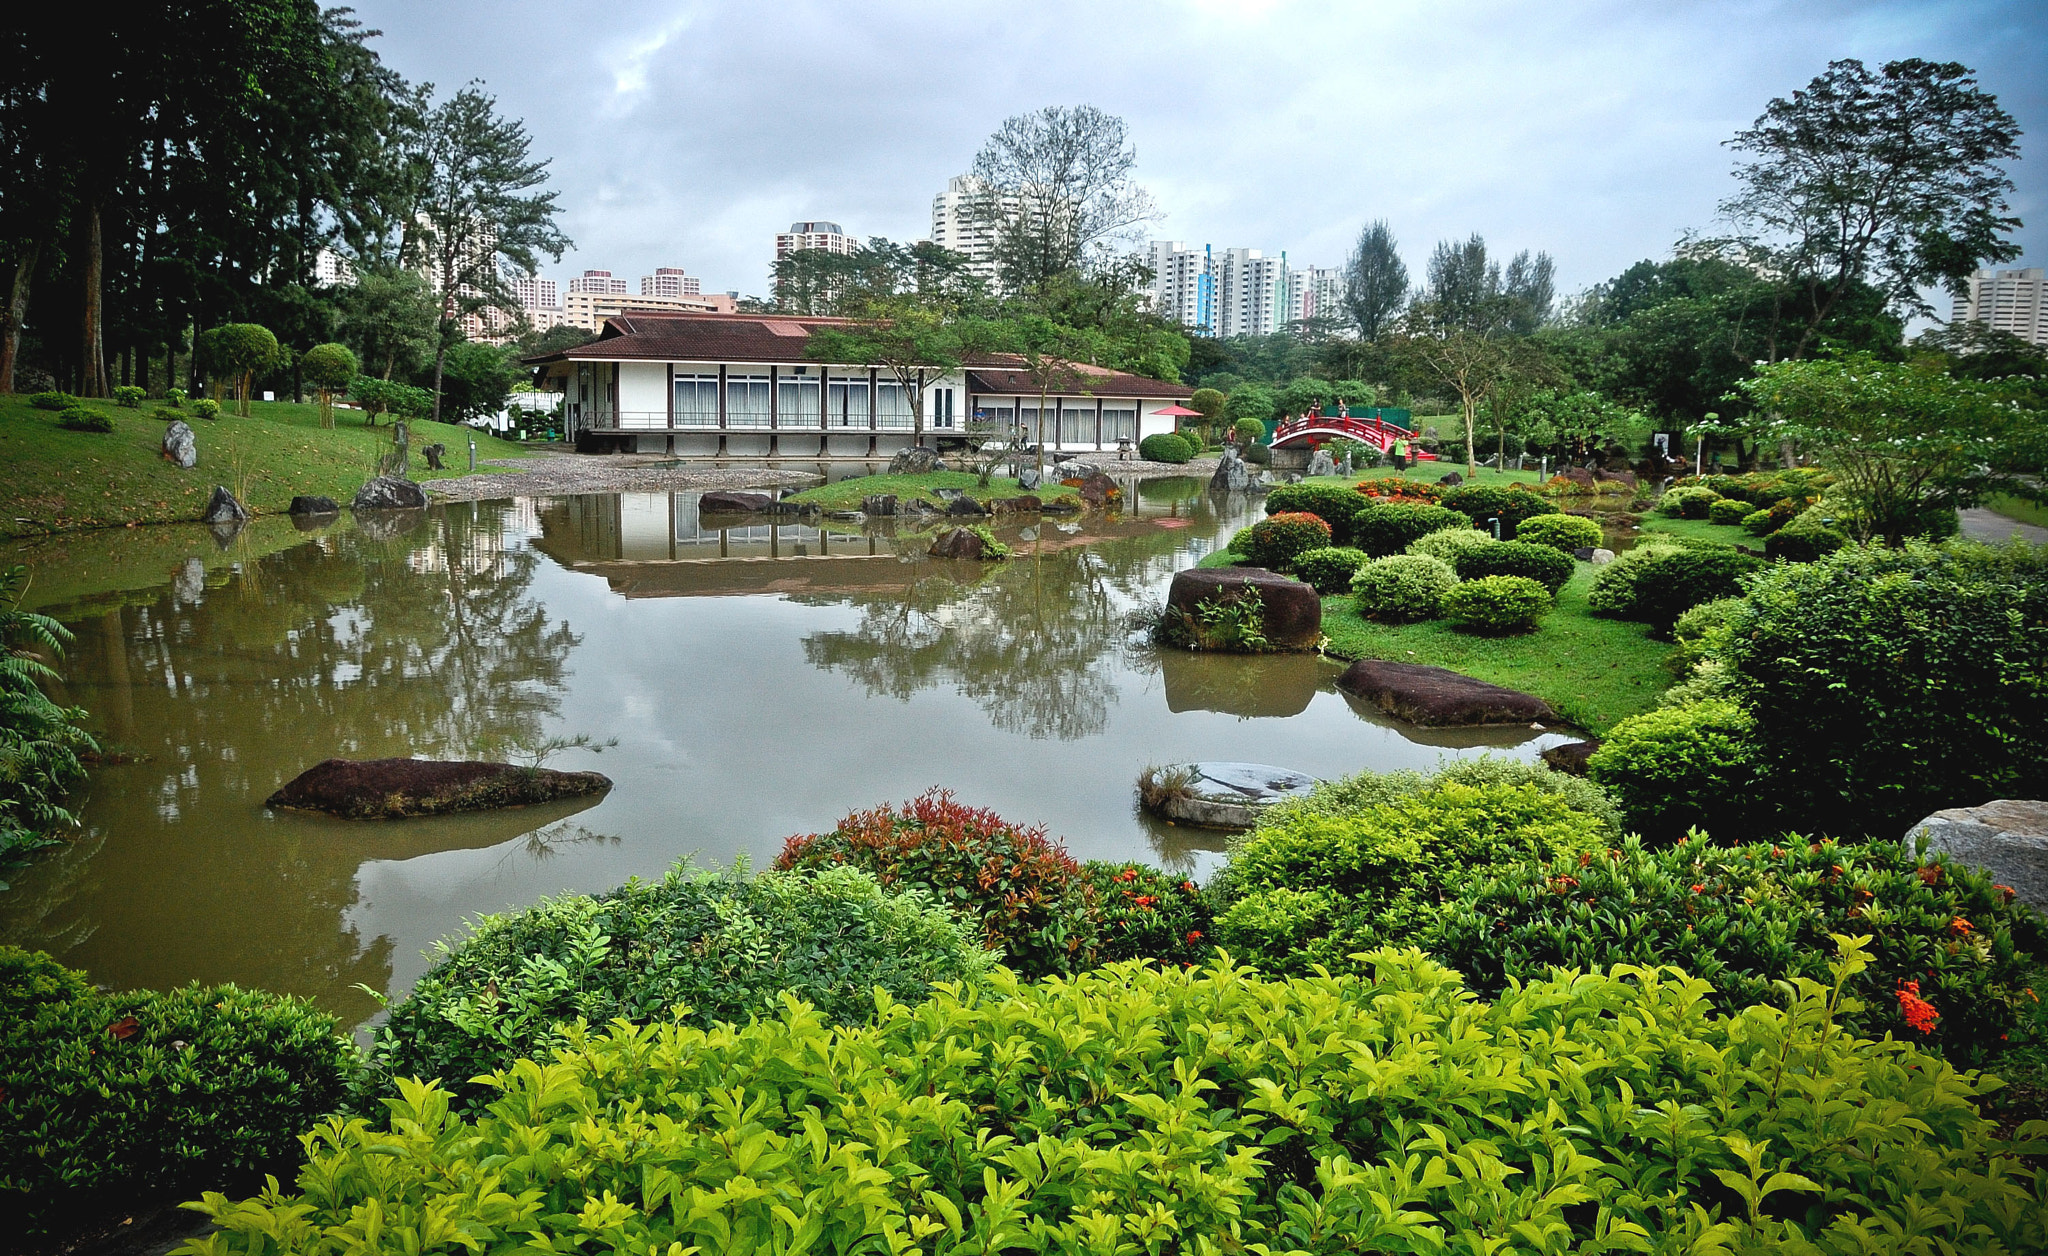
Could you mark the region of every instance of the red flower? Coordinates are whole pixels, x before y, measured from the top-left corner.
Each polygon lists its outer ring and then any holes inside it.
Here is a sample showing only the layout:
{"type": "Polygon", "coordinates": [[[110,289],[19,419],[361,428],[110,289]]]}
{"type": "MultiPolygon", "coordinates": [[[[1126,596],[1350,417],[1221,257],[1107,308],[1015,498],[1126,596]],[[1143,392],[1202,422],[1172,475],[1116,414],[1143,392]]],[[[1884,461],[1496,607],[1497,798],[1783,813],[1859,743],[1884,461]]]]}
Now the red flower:
{"type": "Polygon", "coordinates": [[[1934,1030],[1940,1015],[1930,1003],[1919,996],[1919,981],[1909,981],[1902,984],[1897,995],[1901,1013],[1910,1027],[1921,1034],[1929,1034],[1934,1030]]]}
{"type": "Polygon", "coordinates": [[[1917,875],[1925,886],[1935,886],[1941,878],[1941,869],[1939,865],[1928,865],[1917,868],[1917,875]]]}
{"type": "Polygon", "coordinates": [[[1697,895],[1702,894],[1705,888],[1704,883],[1695,883],[1690,888],[1692,894],[1697,895]]]}
{"type": "Polygon", "coordinates": [[[1192,881],[1183,881],[1180,888],[1186,893],[1192,894],[1196,892],[1196,887],[1192,881]]]}
{"type": "Polygon", "coordinates": [[[1136,904],[1139,908],[1149,910],[1157,900],[1154,896],[1142,895],[1135,899],[1136,904]]]}
{"type": "Polygon", "coordinates": [[[1950,933],[1966,938],[1973,930],[1972,923],[1962,916],[1955,916],[1948,925],[1950,933]]]}
{"type": "Polygon", "coordinates": [[[1190,945],[1197,943],[1202,939],[1203,935],[1199,930],[1189,932],[1186,936],[1186,942],[1190,945]]]}

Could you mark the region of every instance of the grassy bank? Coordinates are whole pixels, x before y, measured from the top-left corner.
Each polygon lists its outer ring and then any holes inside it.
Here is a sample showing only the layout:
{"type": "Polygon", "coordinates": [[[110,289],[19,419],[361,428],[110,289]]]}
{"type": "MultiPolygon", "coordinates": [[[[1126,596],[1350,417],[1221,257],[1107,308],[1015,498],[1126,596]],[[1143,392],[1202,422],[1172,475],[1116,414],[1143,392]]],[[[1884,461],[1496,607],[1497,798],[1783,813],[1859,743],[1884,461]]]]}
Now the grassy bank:
{"type": "Polygon", "coordinates": [[[2000,494],[1987,499],[1984,504],[1996,513],[2016,521],[2048,528],[2048,506],[2009,495],[2000,494]]]}
{"type": "Polygon", "coordinates": [[[1761,550],[1764,539],[1753,535],[1739,525],[1719,525],[1706,520],[1680,519],[1649,513],[1643,517],[1639,525],[1640,531],[1645,534],[1660,533],[1686,540],[1703,540],[1730,545],[1749,546],[1761,550]]]}
{"type": "MultiPolygon", "coordinates": [[[[200,514],[216,484],[228,486],[254,513],[282,513],[294,495],[326,495],[345,503],[373,472],[378,458],[390,445],[390,427],[365,428],[357,412],[336,410],[336,429],[321,429],[314,404],[255,402],[249,419],[224,412],[216,421],[188,418],[198,439],[199,466],[183,471],[160,456],[165,421],[154,417],[155,403],[128,410],[103,401],[84,404],[114,421],[111,434],[76,432],[57,427],[53,413],[32,408],[23,396],[0,397],[0,462],[9,472],[0,487],[0,536],[31,536],[72,529],[192,520],[200,514]]],[[[421,421],[413,425],[413,475],[422,481],[467,474],[467,428],[421,421]],[[435,442],[448,446],[449,471],[428,471],[417,449],[435,442]]],[[[518,459],[530,452],[526,447],[476,432],[479,459],[518,459]]]]}
{"type": "MultiPolygon", "coordinates": [[[[892,494],[902,501],[918,498],[938,505],[937,489],[957,490],[978,501],[1018,497],[1026,494],[1013,478],[996,476],[983,488],[975,473],[946,471],[915,475],[879,475],[855,477],[805,490],[795,495],[793,500],[815,504],[826,510],[856,510],[866,496],[892,494]]],[[[1042,500],[1076,496],[1076,490],[1051,482],[1032,492],[1042,500]]]]}

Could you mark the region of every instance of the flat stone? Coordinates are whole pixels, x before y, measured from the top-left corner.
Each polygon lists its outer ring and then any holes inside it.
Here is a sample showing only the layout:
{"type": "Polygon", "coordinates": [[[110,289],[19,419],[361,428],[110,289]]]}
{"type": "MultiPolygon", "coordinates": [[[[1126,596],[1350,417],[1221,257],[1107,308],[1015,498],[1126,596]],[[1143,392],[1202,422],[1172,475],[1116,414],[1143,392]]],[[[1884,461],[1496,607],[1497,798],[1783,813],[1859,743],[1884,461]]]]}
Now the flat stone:
{"type": "Polygon", "coordinates": [[[1167,796],[1154,811],[1165,818],[1199,827],[1246,829],[1255,824],[1259,812],[1274,802],[1307,794],[1317,782],[1306,774],[1268,765],[1238,762],[1206,762],[1181,766],[1178,770],[1195,774],[1188,791],[1167,796]]]}
{"type": "Polygon", "coordinates": [[[1543,700],[1521,692],[1487,683],[1444,668],[1371,659],[1355,661],[1336,681],[1340,689],[1373,703],[1389,715],[1423,726],[1461,726],[1523,724],[1554,720],[1554,714],[1543,700]]]}
{"type": "Polygon", "coordinates": [[[763,492],[714,490],[703,493],[699,499],[698,508],[700,513],[755,513],[766,512],[775,502],[774,498],[763,492]]]}
{"type": "Polygon", "coordinates": [[[168,425],[162,438],[161,447],[163,456],[181,469],[190,469],[196,466],[197,459],[196,438],[192,428],[179,418],[168,425]]]}
{"type": "Polygon", "coordinates": [[[1615,471],[1608,471],[1603,470],[1594,472],[1594,481],[1599,482],[1611,482],[1623,484],[1631,488],[1639,487],[1639,480],[1635,472],[1627,470],[1615,471]]]}
{"type": "Polygon", "coordinates": [[[426,507],[427,500],[424,490],[415,482],[395,476],[379,476],[365,483],[358,491],[351,503],[353,510],[416,509],[426,507]]]}
{"type": "Polygon", "coordinates": [[[293,496],[287,513],[291,516],[337,514],[341,508],[333,498],[318,495],[306,496],[293,496]]]}
{"type": "Polygon", "coordinates": [[[933,542],[927,552],[932,557],[963,560],[981,560],[983,556],[982,538],[968,528],[954,528],[941,533],[933,542]]]}
{"type": "Polygon", "coordinates": [[[1043,507],[1043,502],[1037,496],[1027,493],[1015,497],[993,499],[987,504],[990,514],[1039,513],[1043,507]]]}
{"type": "Polygon", "coordinates": [[[249,520],[249,512],[225,486],[216,485],[200,520],[209,525],[238,525],[249,520]]]}
{"type": "Polygon", "coordinates": [[[501,763],[400,758],[356,761],[335,758],[313,766],[272,794],[264,804],[271,808],[318,811],[350,819],[390,819],[520,806],[600,793],[611,789],[611,779],[595,772],[567,772],[501,763]]]}
{"type": "Polygon", "coordinates": [[[1313,649],[1321,638],[1321,599],[1311,585],[1259,568],[1185,569],[1174,576],[1168,595],[1168,610],[1181,612],[1193,633],[1200,637],[1199,607],[1216,602],[1235,602],[1255,593],[1261,604],[1261,630],[1272,649],[1284,651],[1313,649]]]}
{"type": "Polygon", "coordinates": [[[1544,749],[1539,754],[1540,759],[1555,771],[1577,776],[1586,776],[1588,760],[1603,744],[1595,739],[1561,744],[1544,749]]]}
{"type": "Polygon", "coordinates": [[[1929,852],[1945,853],[1954,861],[1981,869],[1998,884],[2012,888],[2020,901],[2040,910],[2048,910],[2048,801],[2000,799],[1975,807],[1950,808],[1933,813],[1909,831],[1906,840],[1909,845],[1925,836],[1929,852]]]}

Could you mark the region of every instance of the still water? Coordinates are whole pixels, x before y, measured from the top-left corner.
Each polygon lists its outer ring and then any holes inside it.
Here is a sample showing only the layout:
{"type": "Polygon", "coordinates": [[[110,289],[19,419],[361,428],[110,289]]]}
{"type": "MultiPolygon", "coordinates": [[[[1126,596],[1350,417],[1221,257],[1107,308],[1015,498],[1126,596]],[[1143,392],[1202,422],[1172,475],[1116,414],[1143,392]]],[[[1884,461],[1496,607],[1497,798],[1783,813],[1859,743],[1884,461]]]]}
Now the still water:
{"type": "Polygon", "coordinates": [[[1161,825],[1136,812],[1133,780],[1147,764],[1246,758],[1324,775],[1430,764],[1485,748],[1524,757],[1563,737],[1517,729],[1444,734],[1397,727],[1334,689],[1339,666],[1312,656],[1249,658],[1159,652],[1131,633],[1129,612],[1162,601],[1169,578],[1224,542],[1251,506],[1211,500],[1192,479],[1131,483],[1122,513],[996,530],[1019,554],[1006,564],[945,564],[922,557],[923,542],[853,525],[722,528],[697,516],[695,494],[617,494],[438,506],[402,524],[302,532],[268,518],[229,538],[178,527],[95,533],[0,553],[35,567],[40,600],[76,632],[62,698],[82,706],[121,761],[94,770],[75,843],[13,874],[0,900],[0,941],[43,948],[113,987],[225,980],[306,995],[358,1022],[377,1008],[357,986],[400,995],[428,964],[424,953],[473,915],[660,874],[685,856],[705,865],[771,862],[786,837],[827,827],[850,811],[941,786],[1017,821],[1045,824],[1079,858],[1141,858],[1199,877],[1223,850],[1221,835],[1161,825]],[[264,810],[263,801],[282,782],[328,756],[509,757],[548,738],[584,735],[616,747],[557,753],[549,766],[603,770],[617,784],[599,803],[365,824],[264,810]]]}

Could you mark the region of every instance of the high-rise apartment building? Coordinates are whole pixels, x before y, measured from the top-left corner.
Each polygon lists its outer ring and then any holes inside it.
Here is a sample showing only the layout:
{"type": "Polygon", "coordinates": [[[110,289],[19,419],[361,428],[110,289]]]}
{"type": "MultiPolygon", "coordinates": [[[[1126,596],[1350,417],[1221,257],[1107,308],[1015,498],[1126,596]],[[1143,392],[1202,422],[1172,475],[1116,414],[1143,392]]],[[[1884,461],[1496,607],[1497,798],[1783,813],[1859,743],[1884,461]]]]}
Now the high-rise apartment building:
{"type": "Polygon", "coordinates": [[[1980,321],[1995,330],[2007,332],[2036,345],[2048,345],[2048,271],[2043,268],[1979,270],[1971,274],[1964,292],[1956,296],[1952,310],[1952,321],[1980,321]]]}
{"type": "Polygon", "coordinates": [[[700,295],[700,279],[687,275],[682,268],[659,267],[650,275],[642,276],[640,280],[640,295],[647,296],[677,297],[686,296],[700,295]]]}
{"type": "Polygon", "coordinates": [[[1253,248],[1231,248],[1212,253],[1211,265],[1216,296],[1215,336],[1222,337],[1270,335],[1283,329],[1288,319],[1289,294],[1285,253],[1273,257],[1253,248]]]}
{"type": "Polygon", "coordinates": [[[352,286],[355,281],[353,269],[347,258],[334,249],[324,247],[316,255],[314,267],[314,279],[317,284],[331,287],[352,286]]]}
{"type": "Polygon", "coordinates": [[[1347,315],[1342,302],[1344,287],[1343,275],[1339,269],[1309,266],[1289,269],[1288,323],[1301,323],[1320,318],[1343,320],[1347,315]]]}
{"type": "Polygon", "coordinates": [[[983,183],[971,175],[951,177],[945,190],[937,194],[933,200],[931,242],[968,258],[968,271],[993,286],[997,278],[992,227],[982,210],[983,183]]]}
{"type": "Polygon", "coordinates": [[[512,277],[508,281],[508,287],[522,308],[528,310],[559,309],[561,304],[556,281],[529,275],[512,277]]]}
{"type": "Polygon", "coordinates": [[[609,295],[630,294],[630,289],[625,279],[615,278],[609,270],[585,270],[582,275],[569,281],[568,293],[587,293],[609,295]]]}
{"type": "Polygon", "coordinates": [[[1215,335],[1215,296],[1210,249],[1207,245],[1191,247],[1181,242],[1152,241],[1149,262],[1154,273],[1152,293],[1154,310],[1161,316],[1208,335],[1215,335]]]}
{"type": "Polygon", "coordinates": [[[798,250],[815,249],[840,254],[850,254],[854,252],[857,242],[843,231],[839,223],[826,221],[800,221],[792,223],[788,231],[777,234],[775,242],[775,257],[777,261],[798,250]]]}

